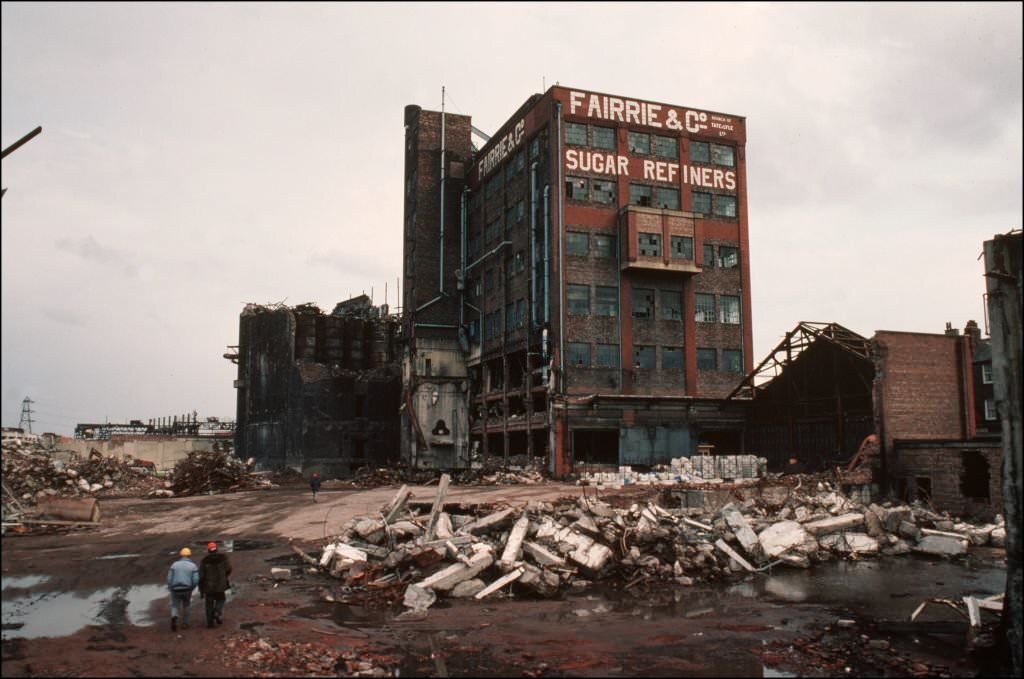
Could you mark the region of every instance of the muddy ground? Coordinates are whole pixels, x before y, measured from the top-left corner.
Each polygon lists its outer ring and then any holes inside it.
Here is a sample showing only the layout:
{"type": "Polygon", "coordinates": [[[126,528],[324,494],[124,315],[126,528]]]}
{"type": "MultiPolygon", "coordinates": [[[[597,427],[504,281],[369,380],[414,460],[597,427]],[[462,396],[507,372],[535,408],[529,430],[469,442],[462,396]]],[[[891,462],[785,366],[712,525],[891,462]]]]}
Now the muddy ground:
{"type": "MultiPolygon", "coordinates": [[[[421,617],[397,617],[403,610],[346,604],[335,580],[306,573],[288,546],[289,537],[310,550],[351,516],[373,513],[394,496],[395,488],[323,491],[316,505],[303,487],[222,495],[166,499],[122,499],[102,502],[102,527],[39,535],[6,535],[3,539],[3,676],[317,676],[365,671],[409,676],[972,676],[985,669],[986,651],[955,610],[931,604],[913,625],[906,620],[925,598],[999,593],[1004,585],[1002,550],[976,549],[966,561],[951,562],[905,557],[824,564],[807,571],[779,568],[768,574],[738,576],[734,582],[692,587],[654,585],[623,590],[621,583],[574,591],[556,600],[492,598],[482,602],[442,600],[421,617]],[[197,595],[189,629],[171,633],[164,579],[178,549],[188,544],[200,559],[208,540],[231,541],[234,590],[227,603],[224,626],[206,629],[197,595]],[[277,586],[268,576],[272,566],[292,568],[295,577],[277,586]],[[853,627],[836,625],[839,619],[854,620],[853,627]]],[[[527,502],[581,494],[578,486],[544,485],[451,488],[449,503],[527,502]]],[[[414,488],[415,500],[431,501],[434,488],[414,488]]]]}

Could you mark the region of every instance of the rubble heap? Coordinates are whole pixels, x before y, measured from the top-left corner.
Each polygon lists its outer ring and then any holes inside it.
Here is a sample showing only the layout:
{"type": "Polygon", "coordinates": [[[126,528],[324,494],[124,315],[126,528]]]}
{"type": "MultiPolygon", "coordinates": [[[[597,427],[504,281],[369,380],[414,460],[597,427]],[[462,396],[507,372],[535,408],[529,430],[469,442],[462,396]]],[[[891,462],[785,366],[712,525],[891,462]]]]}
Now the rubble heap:
{"type": "MultiPolygon", "coordinates": [[[[271,488],[277,486],[267,479],[252,473],[249,466],[231,453],[222,451],[193,451],[188,454],[187,458],[178,462],[172,470],[171,491],[177,496],[271,488]]],[[[158,492],[153,495],[169,495],[169,492],[158,492]]]]}
{"type": "Polygon", "coordinates": [[[595,498],[564,499],[554,503],[532,501],[522,508],[493,505],[481,517],[443,512],[449,477],[444,475],[431,513],[420,516],[408,508],[409,490],[406,486],[377,515],[352,518],[325,546],[318,559],[292,546],[314,568],[344,581],[347,592],[356,589],[401,591],[405,607],[425,611],[439,596],[484,598],[512,584],[520,592],[552,597],[566,587],[584,587],[594,580],[618,580],[627,588],[659,580],[687,586],[781,566],[808,568],[812,563],[882,554],[901,555],[913,552],[941,556],[964,555],[969,544],[1002,546],[1006,534],[1003,522],[978,526],[959,522],[919,505],[861,505],[821,481],[808,492],[792,489],[784,501],[770,505],[760,498],[730,503],[715,509],[667,508],[649,499],[618,508],[595,498]]]}
{"type": "Polygon", "coordinates": [[[32,505],[42,496],[69,496],[124,497],[145,495],[155,489],[164,487],[163,481],[153,475],[150,467],[128,458],[123,460],[104,456],[94,449],[86,459],[75,456],[67,463],[58,460],[38,442],[13,440],[3,442],[3,479],[6,486],[18,501],[32,505]]]}

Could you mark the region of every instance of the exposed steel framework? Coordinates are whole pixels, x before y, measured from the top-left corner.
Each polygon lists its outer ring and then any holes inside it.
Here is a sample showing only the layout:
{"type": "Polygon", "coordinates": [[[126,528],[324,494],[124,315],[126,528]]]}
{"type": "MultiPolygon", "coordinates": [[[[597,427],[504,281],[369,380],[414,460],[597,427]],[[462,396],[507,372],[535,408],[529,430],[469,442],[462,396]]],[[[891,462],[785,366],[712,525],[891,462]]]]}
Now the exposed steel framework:
{"type": "Polygon", "coordinates": [[[736,397],[752,399],[791,364],[801,352],[819,340],[825,341],[845,352],[865,360],[870,360],[870,343],[868,339],[836,323],[829,323],[802,321],[792,331],[788,332],[783,340],[775,348],[729,395],[726,400],[730,400],[736,397]]]}

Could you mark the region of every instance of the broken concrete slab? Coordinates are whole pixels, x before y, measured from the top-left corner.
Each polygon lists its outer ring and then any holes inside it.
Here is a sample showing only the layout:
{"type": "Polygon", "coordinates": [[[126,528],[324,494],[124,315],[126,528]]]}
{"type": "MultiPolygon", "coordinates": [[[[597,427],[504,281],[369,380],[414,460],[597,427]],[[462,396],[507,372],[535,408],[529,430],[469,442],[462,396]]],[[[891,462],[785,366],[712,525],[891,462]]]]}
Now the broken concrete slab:
{"type": "Polygon", "coordinates": [[[794,521],[783,521],[774,524],[762,531],[758,537],[762,549],[766,556],[773,558],[803,543],[809,535],[802,525],[794,521]]]}
{"type": "Polygon", "coordinates": [[[921,535],[921,529],[913,522],[904,520],[898,524],[896,532],[902,537],[916,541],[920,539],[921,535]]]}
{"type": "Polygon", "coordinates": [[[567,527],[556,531],[552,539],[560,543],[567,543],[571,548],[567,555],[581,566],[593,572],[600,571],[613,555],[612,550],[606,546],[597,542],[592,538],[567,527]]]}
{"type": "Polygon", "coordinates": [[[514,570],[499,578],[476,593],[474,596],[478,601],[482,599],[506,585],[520,578],[525,572],[525,568],[519,567],[514,570]]]}
{"type": "Polygon", "coordinates": [[[450,475],[446,473],[442,475],[439,481],[438,489],[432,509],[430,514],[425,532],[425,540],[434,540],[437,521],[443,507],[444,502],[450,482],[450,475]]]}
{"type": "Polygon", "coordinates": [[[407,587],[404,596],[403,605],[413,610],[420,611],[426,610],[436,602],[437,596],[435,592],[428,588],[416,584],[412,584],[407,587]]]}
{"type": "Polygon", "coordinates": [[[405,509],[408,499],[410,495],[410,491],[407,485],[402,485],[395,497],[382,511],[385,523],[391,523],[401,515],[405,509]]]}
{"type": "Polygon", "coordinates": [[[506,520],[515,510],[511,507],[498,511],[471,522],[460,528],[458,532],[465,534],[474,534],[484,532],[491,529],[506,520]]]}
{"type": "Polygon", "coordinates": [[[564,567],[566,563],[565,559],[551,552],[535,542],[529,541],[524,541],[522,545],[522,550],[524,554],[534,560],[539,566],[555,566],[564,567]]]}
{"type": "Polygon", "coordinates": [[[847,533],[830,533],[817,539],[822,548],[829,549],[841,553],[879,553],[880,547],[878,540],[864,533],[845,532],[847,533]]]}
{"type": "Polygon", "coordinates": [[[753,572],[755,570],[753,566],[744,559],[723,540],[718,538],[714,545],[734,560],[738,564],[749,572],[753,572]]]}
{"type": "Polygon", "coordinates": [[[884,526],[887,531],[891,533],[899,532],[901,522],[908,522],[912,524],[915,522],[913,511],[910,507],[906,506],[897,507],[885,509],[883,519],[884,526]]]}
{"type": "Polygon", "coordinates": [[[291,575],[291,569],[283,568],[271,567],[271,576],[275,581],[279,581],[288,580],[291,575]]]}
{"type": "Polygon", "coordinates": [[[449,594],[453,598],[469,598],[474,596],[486,587],[486,583],[481,579],[476,578],[461,582],[454,586],[449,594]]]}
{"type": "Polygon", "coordinates": [[[864,523],[864,515],[860,513],[848,513],[836,517],[823,519],[816,521],[810,522],[804,525],[805,530],[812,535],[817,536],[827,535],[831,533],[848,530],[864,523]]]}
{"type": "Polygon", "coordinates": [[[1005,547],[1006,533],[1005,527],[1000,526],[991,531],[989,537],[991,545],[995,547],[1005,547]]]}
{"type": "Polygon", "coordinates": [[[529,527],[529,518],[524,514],[516,523],[510,533],[500,560],[503,564],[510,564],[519,560],[521,555],[523,542],[529,527]]]}
{"type": "Polygon", "coordinates": [[[918,543],[911,548],[915,552],[940,556],[954,556],[966,553],[968,545],[968,540],[961,538],[951,537],[943,535],[924,535],[918,543]]]}
{"type": "Polygon", "coordinates": [[[472,547],[484,547],[475,552],[469,559],[469,564],[459,562],[443,569],[418,583],[422,587],[440,591],[448,591],[460,582],[474,578],[482,571],[493,564],[493,554],[489,546],[477,544],[472,547]]]}
{"type": "Polygon", "coordinates": [[[561,583],[560,577],[556,574],[529,564],[523,564],[523,573],[518,580],[519,584],[530,589],[543,596],[553,596],[558,593],[558,589],[561,583]]]}
{"type": "Polygon", "coordinates": [[[749,556],[755,557],[759,555],[760,544],[757,535],[751,528],[745,517],[730,503],[722,508],[720,512],[723,518],[732,530],[736,538],[740,543],[749,556]]]}

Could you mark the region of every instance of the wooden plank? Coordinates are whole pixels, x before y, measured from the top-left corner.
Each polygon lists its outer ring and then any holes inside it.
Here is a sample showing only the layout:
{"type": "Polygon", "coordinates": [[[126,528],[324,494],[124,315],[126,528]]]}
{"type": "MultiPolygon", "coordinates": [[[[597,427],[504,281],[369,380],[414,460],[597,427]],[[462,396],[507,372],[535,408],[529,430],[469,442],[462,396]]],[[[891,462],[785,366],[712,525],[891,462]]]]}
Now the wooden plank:
{"type": "Polygon", "coordinates": [[[497,590],[521,577],[525,570],[524,568],[520,567],[501,577],[476,594],[475,598],[479,600],[484,598],[497,590]]]}
{"type": "Polygon", "coordinates": [[[450,475],[446,473],[441,476],[436,497],[430,516],[424,537],[425,541],[433,540],[436,528],[438,517],[442,510],[450,481],[450,475]]]}
{"type": "Polygon", "coordinates": [[[741,556],[737,552],[727,545],[724,540],[720,538],[715,542],[715,546],[735,560],[744,568],[749,572],[755,572],[754,567],[750,564],[741,556]]]}
{"type": "Polygon", "coordinates": [[[387,524],[393,522],[401,513],[404,510],[411,491],[409,489],[407,485],[402,485],[392,502],[387,505],[384,512],[384,520],[387,524]]]}

